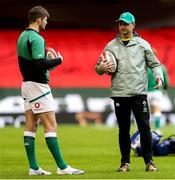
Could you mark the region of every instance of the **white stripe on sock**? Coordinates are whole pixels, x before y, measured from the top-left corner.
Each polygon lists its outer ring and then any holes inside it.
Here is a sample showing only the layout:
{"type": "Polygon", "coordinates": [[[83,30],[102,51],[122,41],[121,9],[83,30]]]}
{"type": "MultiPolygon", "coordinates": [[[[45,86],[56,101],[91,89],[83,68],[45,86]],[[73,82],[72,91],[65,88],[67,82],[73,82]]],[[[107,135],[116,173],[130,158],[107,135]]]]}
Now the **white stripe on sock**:
{"type": "Polygon", "coordinates": [[[57,137],[57,136],[56,132],[48,132],[46,133],[45,134],[45,138],[50,137],[57,137]]]}
{"type": "Polygon", "coordinates": [[[35,135],[36,133],[28,131],[24,131],[24,136],[29,136],[35,138],[35,135]]]}

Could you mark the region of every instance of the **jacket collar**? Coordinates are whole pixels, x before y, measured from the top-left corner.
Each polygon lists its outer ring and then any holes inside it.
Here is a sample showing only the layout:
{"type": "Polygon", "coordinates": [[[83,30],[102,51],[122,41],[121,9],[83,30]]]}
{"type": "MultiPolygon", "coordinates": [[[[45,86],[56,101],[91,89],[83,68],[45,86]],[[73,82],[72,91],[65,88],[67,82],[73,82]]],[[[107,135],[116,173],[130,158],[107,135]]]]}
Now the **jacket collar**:
{"type": "MultiPolygon", "coordinates": [[[[131,46],[136,44],[136,40],[141,36],[136,32],[134,30],[133,35],[133,37],[131,38],[129,42],[126,46],[131,46]]],[[[123,43],[120,38],[121,37],[120,34],[120,33],[116,35],[116,39],[121,43],[123,44],[123,43]]]]}

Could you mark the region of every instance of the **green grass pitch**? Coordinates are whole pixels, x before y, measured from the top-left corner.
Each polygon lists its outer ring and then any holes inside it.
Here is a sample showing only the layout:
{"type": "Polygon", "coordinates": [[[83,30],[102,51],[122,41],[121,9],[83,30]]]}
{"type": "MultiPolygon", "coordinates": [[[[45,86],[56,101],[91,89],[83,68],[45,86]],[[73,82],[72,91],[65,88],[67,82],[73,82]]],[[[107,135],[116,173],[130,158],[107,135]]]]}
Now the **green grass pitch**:
{"type": "MultiPolygon", "coordinates": [[[[36,146],[38,161],[42,168],[52,172],[52,176],[38,176],[32,177],[28,176],[28,164],[23,143],[23,127],[16,129],[12,127],[7,127],[0,130],[0,179],[171,179],[175,178],[175,156],[171,155],[162,157],[154,157],[154,160],[159,170],[158,172],[145,172],[145,166],[141,157],[134,157],[133,152],[131,155],[131,171],[126,173],[120,173],[116,171],[120,164],[120,155],[118,145],[118,130],[116,127],[110,128],[103,126],[97,127],[92,125],[85,127],[80,127],[77,125],[59,125],[58,132],[59,142],[66,162],[76,168],[80,168],[86,171],[84,175],[74,175],[58,176],[56,173],[56,166],[50,153],[47,148],[44,138],[43,128],[40,127],[36,137],[36,146]]],[[[165,137],[174,133],[175,127],[169,125],[161,129],[165,137]]],[[[131,128],[133,133],[135,129],[135,126],[131,128]]]]}

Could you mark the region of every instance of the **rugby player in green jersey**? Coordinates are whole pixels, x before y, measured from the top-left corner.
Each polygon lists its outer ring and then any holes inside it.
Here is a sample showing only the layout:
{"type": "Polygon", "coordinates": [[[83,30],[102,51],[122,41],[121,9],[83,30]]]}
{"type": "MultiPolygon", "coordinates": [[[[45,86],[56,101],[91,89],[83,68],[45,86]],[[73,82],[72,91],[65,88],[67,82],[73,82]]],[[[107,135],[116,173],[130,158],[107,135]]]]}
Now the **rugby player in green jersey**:
{"type": "Polygon", "coordinates": [[[22,87],[21,89],[24,100],[25,118],[24,143],[29,163],[30,168],[29,175],[50,175],[51,173],[42,169],[39,165],[36,158],[35,151],[35,136],[40,119],[44,127],[45,138],[47,145],[49,149],[52,154],[57,166],[57,174],[61,175],[70,174],[83,174],[84,171],[72,168],[71,166],[67,165],[62,156],[59,145],[57,141],[57,124],[55,114],[55,107],[54,100],[52,95],[51,90],[48,84],[49,78],[49,69],[53,68],[62,63],[63,60],[59,53],[57,58],[52,60],[47,60],[45,56],[45,42],[42,36],[39,34],[40,30],[44,30],[46,26],[49,15],[46,9],[40,6],[36,6],[31,8],[28,13],[29,27],[22,32],[19,37],[17,43],[17,52],[20,71],[23,77],[22,87]]]}
{"type": "MultiPolygon", "coordinates": [[[[149,67],[148,70],[148,99],[150,110],[152,115],[152,119],[154,123],[155,131],[159,134],[161,134],[160,128],[161,128],[162,105],[163,104],[162,99],[163,101],[163,94],[168,88],[169,83],[168,80],[168,75],[166,69],[164,65],[161,65],[161,68],[163,73],[164,83],[162,87],[163,88],[157,89],[153,88],[156,86],[156,81],[154,77],[153,73],[149,67]]],[[[157,50],[153,49],[154,54],[156,55],[156,51],[157,50]]]]}

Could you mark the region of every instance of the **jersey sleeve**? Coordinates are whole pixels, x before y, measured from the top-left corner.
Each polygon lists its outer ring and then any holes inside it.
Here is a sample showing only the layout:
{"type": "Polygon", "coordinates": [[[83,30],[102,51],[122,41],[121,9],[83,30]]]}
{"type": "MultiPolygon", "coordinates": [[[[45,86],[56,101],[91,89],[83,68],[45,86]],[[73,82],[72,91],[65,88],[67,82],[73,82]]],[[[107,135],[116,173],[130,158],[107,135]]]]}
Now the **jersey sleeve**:
{"type": "Polygon", "coordinates": [[[38,39],[34,39],[32,42],[32,47],[31,45],[32,49],[32,58],[35,59],[41,59],[45,58],[45,43],[43,38],[36,38],[38,39]]]}

